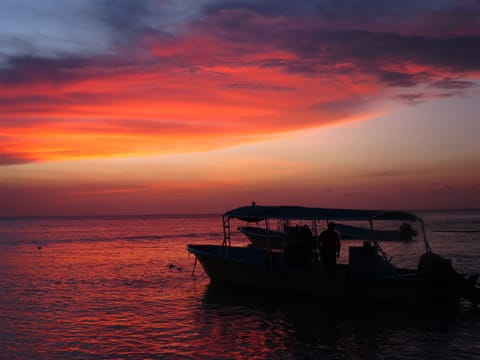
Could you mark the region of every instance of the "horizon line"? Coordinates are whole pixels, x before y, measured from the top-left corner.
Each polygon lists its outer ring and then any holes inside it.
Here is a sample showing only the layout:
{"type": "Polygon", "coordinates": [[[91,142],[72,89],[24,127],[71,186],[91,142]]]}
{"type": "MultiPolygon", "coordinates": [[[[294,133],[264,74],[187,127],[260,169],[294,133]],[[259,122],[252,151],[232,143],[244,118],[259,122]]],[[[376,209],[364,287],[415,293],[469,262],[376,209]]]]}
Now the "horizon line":
{"type": "MultiPolygon", "coordinates": [[[[133,217],[137,218],[168,217],[178,217],[201,216],[219,216],[223,214],[223,212],[216,213],[162,213],[152,214],[97,214],[61,215],[22,215],[0,216],[0,220],[19,219],[31,219],[54,218],[112,218],[133,217]]],[[[438,209],[428,208],[426,209],[407,210],[403,209],[398,211],[417,212],[429,212],[464,211],[480,211],[480,208],[444,208],[438,209]]]]}

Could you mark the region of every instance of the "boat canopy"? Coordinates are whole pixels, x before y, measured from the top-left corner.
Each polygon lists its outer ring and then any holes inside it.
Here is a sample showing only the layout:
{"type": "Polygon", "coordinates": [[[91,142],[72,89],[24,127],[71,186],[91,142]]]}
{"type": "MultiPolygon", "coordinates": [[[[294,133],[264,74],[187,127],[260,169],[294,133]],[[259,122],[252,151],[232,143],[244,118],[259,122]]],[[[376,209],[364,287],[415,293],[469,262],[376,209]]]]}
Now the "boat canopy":
{"type": "Polygon", "coordinates": [[[232,218],[236,218],[244,221],[255,222],[265,219],[303,220],[319,220],[319,219],[331,221],[362,221],[381,220],[404,221],[421,221],[421,218],[409,212],[401,211],[379,210],[343,209],[318,208],[295,206],[265,206],[252,205],[237,208],[226,212],[223,217],[232,218]]]}

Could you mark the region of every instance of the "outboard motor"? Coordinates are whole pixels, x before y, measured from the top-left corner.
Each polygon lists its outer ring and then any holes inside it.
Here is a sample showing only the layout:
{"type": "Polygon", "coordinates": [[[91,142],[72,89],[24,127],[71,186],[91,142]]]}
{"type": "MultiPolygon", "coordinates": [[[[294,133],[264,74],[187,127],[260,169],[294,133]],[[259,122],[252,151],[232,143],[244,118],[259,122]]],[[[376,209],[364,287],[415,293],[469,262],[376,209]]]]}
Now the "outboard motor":
{"type": "Polygon", "coordinates": [[[460,295],[464,298],[470,301],[474,304],[477,305],[480,301],[480,289],[479,284],[477,281],[479,277],[478,273],[477,275],[473,275],[469,276],[463,280],[462,284],[463,284],[460,295]]]}
{"type": "Polygon", "coordinates": [[[449,279],[451,275],[454,271],[450,260],[442,257],[431,252],[427,252],[420,257],[417,270],[419,276],[431,284],[436,287],[442,287],[448,285],[449,279]]]}
{"type": "Polygon", "coordinates": [[[465,275],[457,273],[453,268],[450,260],[442,257],[431,252],[426,252],[420,259],[418,266],[418,275],[433,286],[437,290],[441,290],[452,291],[454,295],[457,295],[470,301],[476,305],[480,302],[480,289],[477,282],[479,275],[475,275],[467,277],[465,275]]]}

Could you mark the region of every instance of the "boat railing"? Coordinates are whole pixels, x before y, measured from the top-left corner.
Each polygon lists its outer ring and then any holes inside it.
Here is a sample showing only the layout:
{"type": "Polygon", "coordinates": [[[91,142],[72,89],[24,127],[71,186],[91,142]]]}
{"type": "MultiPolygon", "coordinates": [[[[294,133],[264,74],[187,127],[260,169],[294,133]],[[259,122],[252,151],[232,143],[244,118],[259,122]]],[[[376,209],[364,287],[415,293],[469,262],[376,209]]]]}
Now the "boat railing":
{"type": "Polygon", "coordinates": [[[225,254],[226,257],[228,253],[228,249],[231,245],[231,232],[230,221],[230,217],[224,215],[222,216],[223,230],[223,234],[224,236],[222,244],[218,251],[218,255],[220,255],[223,250],[225,254]]]}
{"type": "MultiPolygon", "coordinates": [[[[264,216],[263,218],[253,217],[250,219],[258,224],[259,221],[264,221],[265,229],[265,247],[267,262],[271,268],[273,267],[272,250],[272,236],[270,232],[270,226],[269,222],[273,219],[278,219],[282,221],[286,224],[290,225],[290,220],[295,219],[292,217],[287,218],[279,217],[274,217],[264,216]]],[[[251,218],[239,217],[227,213],[222,216],[223,228],[223,241],[218,253],[220,255],[228,256],[228,249],[232,246],[231,231],[231,226],[230,222],[232,218],[238,218],[247,221],[251,218]]],[[[397,220],[418,221],[420,224],[426,253],[427,252],[432,252],[430,245],[427,240],[424,223],[422,219],[416,216],[411,216],[404,219],[397,217],[382,217],[369,218],[370,228],[374,232],[374,220],[397,220]]],[[[311,225],[310,229],[315,240],[314,244],[315,249],[318,253],[319,248],[318,237],[319,230],[317,222],[322,220],[328,223],[331,219],[309,218],[303,218],[302,221],[311,221],[311,225]]],[[[386,261],[391,263],[392,258],[389,259],[387,254],[383,250],[375,238],[374,244],[378,251],[380,256],[386,261]]]]}

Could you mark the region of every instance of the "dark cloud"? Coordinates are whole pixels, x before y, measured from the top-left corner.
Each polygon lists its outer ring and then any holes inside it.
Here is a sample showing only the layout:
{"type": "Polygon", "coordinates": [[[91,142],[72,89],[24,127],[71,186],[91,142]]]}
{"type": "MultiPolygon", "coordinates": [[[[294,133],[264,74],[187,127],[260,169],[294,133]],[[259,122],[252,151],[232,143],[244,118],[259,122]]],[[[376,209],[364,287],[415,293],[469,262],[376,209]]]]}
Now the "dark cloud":
{"type": "Polygon", "coordinates": [[[383,65],[400,65],[410,63],[443,68],[458,72],[475,71],[480,70],[480,36],[461,36],[447,39],[421,36],[406,36],[394,33],[378,33],[360,30],[340,31],[326,31],[318,29],[310,30],[287,30],[277,46],[293,51],[301,58],[318,59],[318,63],[333,64],[341,62],[352,62],[362,69],[374,72],[383,65]]]}
{"type": "MultiPolygon", "coordinates": [[[[341,71],[372,74],[388,86],[410,87],[435,81],[436,72],[443,71],[462,76],[469,72],[480,71],[480,32],[476,27],[464,28],[460,31],[444,31],[437,33],[433,14],[441,13],[444,25],[452,17],[451,21],[457,23],[468,13],[469,24],[474,12],[480,19],[480,5],[472,2],[443,2],[434,6],[428,1],[409,1],[393,6],[382,1],[297,1],[215,1],[205,8],[206,19],[196,25],[203,32],[208,32],[213,36],[238,44],[254,44],[270,49],[281,50],[296,54],[296,59],[283,59],[277,58],[263,59],[257,63],[265,67],[279,67],[288,72],[319,74],[338,72],[337,64],[352,64],[347,68],[343,67],[341,71]],[[431,74],[425,71],[415,73],[392,70],[392,66],[417,65],[434,69],[431,74]],[[416,19],[422,31],[415,31],[408,19],[416,19]],[[371,26],[371,22],[382,23],[382,26],[371,26]]],[[[449,82],[455,88],[464,84],[449,82]]]]}
{"type": "Polygon", "coordinates": [[[114,42],[114,48],[122,47],[130,53],[140,50],[138,46],[146,36],[162,40],[173,38],[176,28],[181,28],[184,24],[192,19],[197,13],[196,9],[202,4],[197,0],[191,2],[187,1],[178,2],[169,0],[93,0],[89,8],[92,15],[98,22],[110,30],[110,34],[114,42]]]}
{"type": "Polygon", "coordinates": [[[355,19],[361,19],[364,23],[380,17],[393,16],[398,17],[410,14],[428,6],[426,1],[405,1],[394,6],[382,0],[368,0],[364,1],[352,0],[268,0],[259,1],[253,0],[216,0],[207,5],[204,10],[207,14],[218,13],[227,10],[235,10],[242,9],[257,13],[267,17],[276,17],[280,16],[293,17],[306,17],[326,19],[333,18],[339,20],[347,18],[350,22],[355,19]]]}
{"type": "Polygon", "coordinates": [[[215,14],[227,10],[237,10],[241,9],[250,11],[267,17],[288,16],[306,16],[316,12],[321,1],[298,0],[294,1],[286,0],[265,0],[267,1],[223,0],[219,1],[217,0],[209,3],[204,9],[204,13],[211,14],[215,14]]]}
{"type": "Polygon", "coordinates": [[[410,94],[402,94],[398,96],[398,99],[410,105],[417,105],[423,103],[427,100],[428,96],[426,94],[422,93],[412,93],[410,94]]]}
{"type": "Polygon", "coordinates": [[[237,90],[258,91],[270,90],[277,91],[291,91],[296,89],[292,87],[282,86],[275,86],[266,84],[256,83],[229,83],[224,85],[224,88],[237,90]]]}
{"type": "Polygon", "coordinates": [[[383,0],[367,0],[363,1],[353,0],[266,0],[262,1],[250,0],[213,0],[204,8],[204,12],[209,15],[213,14],[217,15],[223,12],[243,10],[269,18],[276,18],[280,17],[304,19],[313,19],[318,24],[325,28],[346,29],[356,29],[385,31],[386,29],[414,33],[430,33],[434,29],[436,33],[449,34],[467,34],[480,27],[480,3],[476,1],[465,1],[445,0],[441,2],[433,2],[429,0],[407,1],[398,2],[392,4],[383,0]]]}
{"type": "MultiPolygon", "coordinates": [[[[204,9],[204,17],[191,22],[186,33],[175,35],[151,24],[152,1],[94,0],[91,7],[98,18],[116,33],[120,43],[132,45],[116,53],[100,56],[77,56],[57,54],[51,56],[19,55],[6,57],[0,69],[0,84],[14,85],[41,82],[57,84],[89,78],[106,76],[116,73],[151,71],[165,72],[172,68],[184,68],[194,72],[199,66],[248,65],[281,69],[288,73],[299,73],[310,76],[368,74],[387,86],[408,88],[421,84],[444,92],[435,96],[452,96],[473,87],[474,83],[461,79],[470,73],[480,71],[480,34],[446,36],[430,33],[422,35],[410,35],[406,32],[375,31],[367,27],[352,28],[353,18],[364,19],[367,25],[373,19],[388,19],[417,10],[427,18],[433,13],[441,11],[444,20],[454,11],[458,23],[466,7],[480,14],[480,6],[470,2],[453,5],[447,1],[431,9],[428,1],[404,2],[391,6],[379,0],[362,2],[321,0],[317,1],[287,1],[283,0],[253,1],[212,1],[204,9]],[[140,40],[147,35],[159,48],[173,49],[169,55],[154,57],[140,40]],[[197,47],[195,43],[188,45],[188,37],[198,35],[210,39],[214,47],[217,42],[224,48],[214,49],[197,47]],[[274,52],[293,54],[288,57],[263,56],[257,57],[251,55],[274,52]],[[191,48],[176,50],[175,45],[182,40],[191,48]],[[406,70],[407,65],[419,65],[419,71],[406,70]],[[305,17],[314,19],[320,15],[319,21],[302,21],[305,17]],[[438,72],[450,75],[439,80],[438,72]],[[339,20],[335,25],[323,18],[339,20]]],[[[0,99],[0,101],[40,103],[58,102],[95,101],[94,94],[51,99],[40,95],[27,99],[0,99]]],[[[248,82],[228,82],[223,87],[234,90],[291,90],[286,88],[248,82]]],[[[415,94],[400,95],[403,102],[416,103],[432,96],[415,94]]]]}
{"type": "MultiPolygon", "coordinates": [[[[321,70],[318,65],[331,65],[350,61],[361,71],[374,73],[381,70],[382,65],[389,64],[401,65],[407,63],[437,67],[456,72],[480,71],[480,34],[476,34],[474,29],[469,35],[436,35],[433,28],[423,33],[412,35],[393,26],[380,29],[365,27],[353,27],[346,23],[334,26],[317,21],[301,21],[292,14],[266,21],[264,17],[272,15],[266,11],[268,7],[265,2],[257,3],[234,1],[223,5],[217,4],[218,9],[210,14],[203,22],[197,24],[202,32],[209,32],[212,36],[221,38],[234,43],[264,45],[266,49],[286,50],[297,55],[298,59],[290,63],[281,60],[275,64],[275,59],[270,60],[269,66],[278,65],[287,67],[291,72],[298,68],[300,72],[321,70]],[[221,12],[220,8],[230,10],[221,12]]],[[[414,85],[417,79],[400,80],[410,86],[414,85]]],[[[276,9],[293,6],[280,2],[276,9]]]]}
{"type": "Polygon", "coordinates": [[[95,11],[97,17],[119,31],[130,31],[143,28],[143,20],[148,14],[148,1],[138,0],[134,1],[126,0],[97,0],[93,2],[92,7],[95,11]]]}
{"type": "Polygon", "coordinates": [[[232,23],[225,20],[211,22],[209,31],[215,36],[239,43],[256,43],[257,47],[263,44],[266,48],[286,51],[296,55],[296,59],[284,59],[274,58],[259,60],[258,65],[268,67],[280,67],[289,72],[320,74],[327,72],[335,73],[337,64],[351,64],[349,68],[342,67],[342,71],[374,74],[381,81],[388,85],[409,87],[432,81],[435,75],[423,71],[418,73],[384,70],[413,64],[462,75],[480,70],[480,36],[473,35],[442,38],[431,36],[413,36],[390,32],[377,32],[362,30],[328,30],[316,27],[300,26],[289,27],[285,24],[275,24],[267,25],[242,14],[231,14],[227,17],[241,17],[232,23]]]}
{"type": "Polygon", "coordinates": [[[412,87],[420,83],[425,82],[431,78],[425,73],[413,74],[405,73],[390,71],[379,71],[378,76],[380,81],[390,86],[403,87],[412,87]]]}
{"type": "Polygon", "coordinates": [[[323,70],[325,70],[325,66],[319,61],[314,61],[307,59],[288,59],[271,58],[267,59],[249,61],[245,64],[250,65],[255,65],[260,67],[269,68],[281,68],[285,71],[289,73],[295,73],[312,74],[319,73],[323,70]]]}
{"type": "MultiPolygon", "coordinates": [[[[0,128],[12,130],[36,127],[52,126],[53,128],[65,122],[54,118],[46,118],[43,114],[50,113],[54,113],[61,108],[65,109],[71,106],[82,106],[86,104],[95,105],[111,104],[111,98],[105,94],[93,92],[71,92],[60,95],[54,93],[40,95],[18,94],[10,96],[4,96],[0,97],[0,113],[4,114],[0,118],[0,128]]],[[[79,122],[83,115],[79,113],[78,118],[74,123],[79,122]]]]}
{"type": "Polygon", "coordinates": [[[413,93],[405,94],[401,94],[396,97],[406,103],[410,105],[417,105],[425,102],[430,99],[441,98],[445,98],[465,96],[465,90],[452,88],[451,91],[433,92],[413,93]]]}
{"type": "MultiPolygon", "coordinates": [[[[352,1],[245,1],[234,0],[230,1],[213,1],[204,8],[205,17],[191,22],[190,33],[182,36],[201,34],[231,44],[228,51],[219,52],[208,57],[209,65],[222,65],[226,62],[233,62],[237,53],[239,62],[261,66],[281,68],[288,73],[319,74],[340,74],[359,73],[375,75],[380,82],[389,86],[412,87],[418,84],[428,84],[435,80],[435,75],[424,71],[416,73],[392,69],[392,65],[414,64],[443,70],[461,76],[466,73],[480,70],[480,36],[475,34],[443,37],[434,35],[410,35],[399,32],[375,31],[349,27],[348,22],[340,21],[354,15],[367,21],[376,10],[378,18],[407,13],[415,9],[430,13],[429,2],[407,2],[394,7],[377,0],[359,3],[352,1]],[[248,58],[249,52],[263,52],[272,50],[293,53],[296,58],[265,58],[254,60],[248,58]],[[327,14],[327,18],[339,19],[337,26],[320,22],[298,21],[303,16],[314,17],[315,14],[327,14]],[[267,16],[274,20],[264,21],[267,16]],[[350,64],[345,67],[338,64],[350,64]]],[[[152,2],[147,0],[139,1],[98,1],[92,3],[98,18],[116,33],[120,43],[127,45],[129,60],[124,57],[125,48],[120,53],[102,57],[63,56],[59,54],[51,58],[29,55],[8,57],[0,71],[0,82],[10,84],[39,81],[62,82],[86,76],[98,76],[94,69],[105,71],[123,70],[130,60],[132,66],[152,66],[146,56],[132,56],[145,45],[138,39],[148,36],[156,41],[159,47],[172,47],[179,38],[152,25],[151,16],[152,2]]],[[[184,56],[177,55],[164,58],[165,66],[190,68],[198,65],[203,53],[211,50],[199,48],[186,51],[184,56]]],[[[431,86],[444,89],[467,89],[470,84],[459,79],[454,81],[438,81],[431,86]]],[[[453,9],[443,9],[444,13],[453,9]]]]}
{"type": "Polygon", "coordinates": [[[68,81],[73,77],[77,77],[76,73],[71,71],[84,67],[91,62],[85,58],[66,56],[68,57],[56,57],[50,58],[31,56],[12,56],[6,60],[3,67],[0,67],[0,83],[9,84],[29,83],[40,82],[60,83],[68,81]]]}
{"type": "Polygon", "coordinates": [[[30,157],[30,154],[24,154],[20,153],[16,154],[1,152],[0,153],[0,166],[17,165],[22,164],[29,163],[35,160],[30,157]]]}
{"type": "Polygon", "coordinates": [[[443,89],[450,90],[452,89],[465,90],[472,87],[476,86],[476,84],[472,82],[448,78],[444,78],[444,79],[437,81],[433,82],[430,86],[433,88],[443,89]]]}
{"type": "Polygon", "coordinates": [[[85,56],[57,55],[50,57],[29,55],[8,57],[0,68],[0,84],[14,85],[19,84],[40,83],[59,84],[86,79],[107,77],[115,75],[124,75],[128,73],[140,74],[146,71],[162,71],[164,66],[170,66],[167,61],[161,59],[149,58],[140,60],[134,56],[130,57],[123,57],[121,53],[116,55],[94,56],[85,56]]]}

